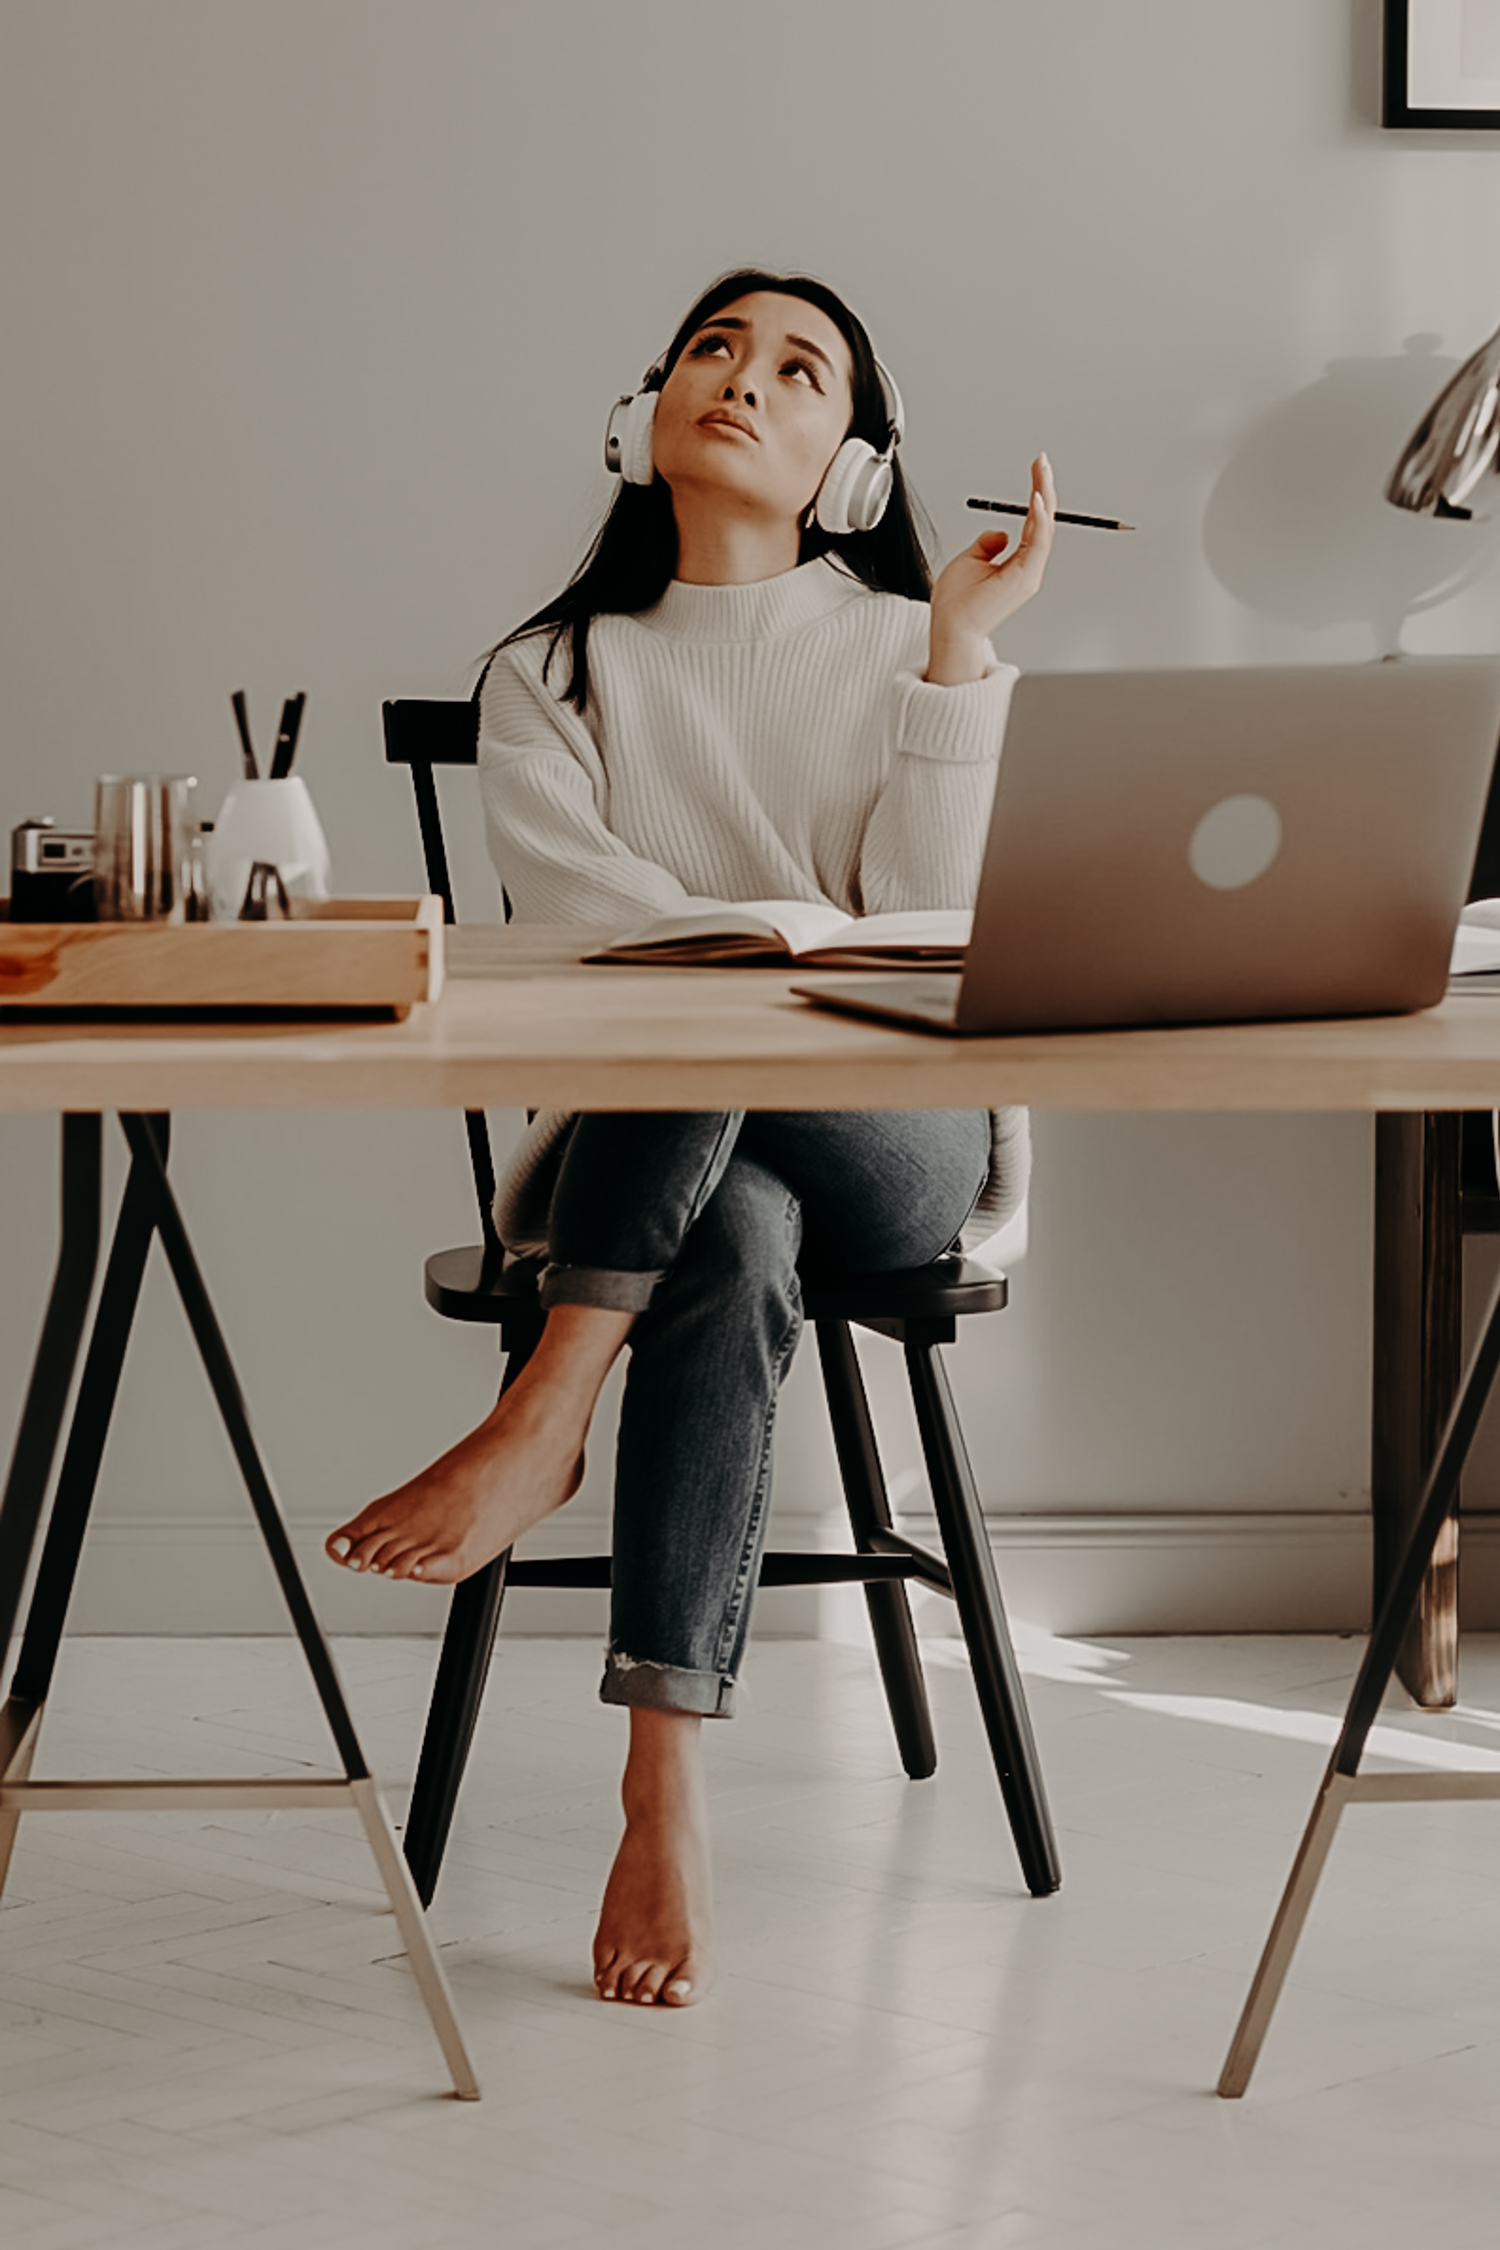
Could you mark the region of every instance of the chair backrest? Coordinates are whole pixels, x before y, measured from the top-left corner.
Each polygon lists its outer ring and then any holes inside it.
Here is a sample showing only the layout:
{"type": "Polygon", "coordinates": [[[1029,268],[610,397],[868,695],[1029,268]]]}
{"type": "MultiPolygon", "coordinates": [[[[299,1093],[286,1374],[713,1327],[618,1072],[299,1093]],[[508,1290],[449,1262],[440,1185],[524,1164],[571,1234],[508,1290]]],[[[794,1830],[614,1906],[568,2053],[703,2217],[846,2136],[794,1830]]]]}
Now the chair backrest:
{"type": "MultiPolygon", "coordinates": [[[[407,699],[386,701],[382,707],[387,763],[407,765],[411,774],[429,890],[441,899],[447,924],[457,920],[433,768],[438,765],[476,766],[478,741],[478,703],[476,698],[467,701],[407,699]]],[[[484,1111],[465,1111],[465,1122],[486,1260],[501,1253],[492,1215],[497,1181],[484,1111]]]]}
{"type": "Polygon", "coordinates": [[[443,900],[446,923],[456,920],[433,769],[437,765],[477,765],[478,728],[478,700],[450,701],[404,699],[384,702],[382,709],[387,763],[406,764],[411,773],[430,892],[443,900]]]}

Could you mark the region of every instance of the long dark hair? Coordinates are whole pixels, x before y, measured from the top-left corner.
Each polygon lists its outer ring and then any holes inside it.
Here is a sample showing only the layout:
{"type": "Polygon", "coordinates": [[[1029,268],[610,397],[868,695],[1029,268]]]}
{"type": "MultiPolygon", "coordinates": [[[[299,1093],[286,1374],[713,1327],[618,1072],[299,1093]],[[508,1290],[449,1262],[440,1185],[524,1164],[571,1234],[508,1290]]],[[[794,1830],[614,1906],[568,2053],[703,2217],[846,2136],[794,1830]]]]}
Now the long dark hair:
{"type": "MultiPolygon", "coordinates": [[[[501,648],[521,639],[550,633],[543,678],[566,639],[572,664],[564,699],[583,712],[589,696],[588,636],[592,618],[601,613],[637,614],[659,602],[676,570],[678,539],[670,489],[658,474],[650,486],[622,484],[583,562],[561,592],[496,645],[501,648]]],[[[849,347],[852,365],[852,414],[849,432],[883,450],[889,433],[888,411],[870,339],[861,321],[828,286],[811,277],[743,268],[721,276],[698,299],[683,320],[659,366],[663,381],[692,337],[725,306],[753,292],[771,292],[807,300],[835,323],[849,347]]],[[[931,577],[923,535],[924,519],[904,477],[898,451],[892,493],[880,523],[872,531],[834,536],[813,521],[801,534],[799,563],[833,554],[853,577],[872,589],[926,601],[931,593],[931,577]]]]}

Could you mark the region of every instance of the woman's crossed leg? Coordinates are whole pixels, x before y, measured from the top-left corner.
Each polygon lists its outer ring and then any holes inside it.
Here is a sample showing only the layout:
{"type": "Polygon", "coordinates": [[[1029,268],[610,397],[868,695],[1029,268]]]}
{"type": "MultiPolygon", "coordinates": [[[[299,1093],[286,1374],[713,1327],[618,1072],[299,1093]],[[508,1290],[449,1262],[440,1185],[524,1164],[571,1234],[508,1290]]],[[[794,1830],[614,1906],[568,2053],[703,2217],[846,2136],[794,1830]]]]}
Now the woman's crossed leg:
{"type": "Polygon", "coordinates": [[[711,1979],[711,1893],[701,1717],[730,1715],[764,1539],[771,1436],[777,1394],[800,1330],[799,1252],[805,1206],[822,1253],[868,1271],[921,1263],[945,1249],[967,1216],[984,1175],[989,1128],[982,1112],[904,1116],[594,1117],[579,1120],[553,1205],[556,1260],[543,1281],[548,1320],[534,1355],[482,1424],[419,1476],[373,1503],[331,1537],[327,1551],[350,1567],[445,1584],[470,1575],[570,1497],[581,1477],[583,1445],[605,1376],[628,1339],[631,1347],[617,1466],[611,1635],[601,1696],[631,1709],[630,1748],[622,1790],[626,1828],[609,1878],[594,1948],[595,1985],[603,1998],[682,2006],[701,1998],[711,1979]]]}

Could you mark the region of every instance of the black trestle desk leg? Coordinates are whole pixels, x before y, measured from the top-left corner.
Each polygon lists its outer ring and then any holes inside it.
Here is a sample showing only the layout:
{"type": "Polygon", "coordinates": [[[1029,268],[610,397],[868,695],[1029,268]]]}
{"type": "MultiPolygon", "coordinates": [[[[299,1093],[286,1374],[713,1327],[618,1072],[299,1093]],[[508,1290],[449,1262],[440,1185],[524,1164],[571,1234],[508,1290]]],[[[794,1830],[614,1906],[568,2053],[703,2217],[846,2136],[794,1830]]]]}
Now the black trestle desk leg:
{"type": "Polygon", "coordinates": [[[913,1398],[933,1497],[982,1712],[1024,1878],[1033,1896],[1047,1896],[1061,1886],[1061,1869],[1025,1695],[1006,1621],[983,1513],[937,1346],[909,1336],[905,1347],[913,1398]]]}
{"type": "Polygon", "coordinates": [[[310,1604],[270,1481],[260,1457],[234,1367],[166,1175],[165,1142],[153,1120],[140,1116],[122,1116],[121,1121],[134,1161],[131,1178],[140,1175],[171,1272],[280,1587],[312,1675],[347,1778],[365,1781],[369,1776],[330,1649],[310,1604]]]}
{"type": "Polygon", "coordinates": [[[1389,1580],[1354,1687],[1331,1762],[1331,1770],[1347,1777],[1357,1774],[1365,1745],[1400,1655],[1403,1639],[1417,1608],[1425,1578],[1443,1530],[1456,1505],[1464,1466],[1500,1368],[1500,1286],[1497,1282],[1478,1343],[1443,1432],[1405,1548],[1389,1580]]]}
{"type": "MultiPolygon", "coordinates": [[[[874,1535],[894,1529],[864,1384],[848,1322],[830,1317],[814,1323],[837,1457],[856,1550],[863,1555],[878,1552],[874,1535]]],[[[926,1779],[937,1770],[937,1752],[919,1649],[904,1581],[868,1582],[865,1593],[874,1643],[902,1764],[909,1778],[926,1779]]]]}
{"type": "Polygon", "coordinates": [[[41,1515],[91,1299],[98,1260],[101,1219],[102,1119],[94,1113],[69,1113],[62,1118],[59,1245],[53,1281],[0,1506],[0,1663],[6,1659],[41,1515]]]}
{"type": "MultiPolygon", "coordinates": [[[[74,1579],[151,1234],[151,1224],[127,1186],[111,1249],[14,1677],[0,1719],[0,1769],[11,1782],[24,1782],[30,1773],[74,1579]]],[[[62,1311],[55,1284],[40,1354],[56,1355],[45,1381],[46,1408],[38,1407],[18,1506],[13,1518],[7,1494],[6,1527],[10,1555],[3,1596],[12,1626],[98,1261],[102,1136],[98,1117],[67,1121],[96,1130],[64,1137],[64,1245],[59,1258],[59,1281],[69,1264],[62,1311]]],[[[0,1891],[7,1878],[21,1816],[11,1809],[0,1814],[0,1891]]]]}
{"type": "MultiPolygon", "coordinates": [[[[64,1629],[155,1224],[137,1166],[132,1166],[122,1197],[65,1450],[11,1694],[18,1702],[40,1706],[47,1698],[64,1629]]],[[[165,1145],[168,1127],[164,1118],[157,1125],[165,1145]]]]}
{"type": "MultiPolygon", "coordinates": [[[[510,1549],[454,1587],[409,1807],[403,1848],[418,1895],[426,1908],[434,1895],[487,1680],[506,1587],[510,1549]]],[[[540,1334],[539,1322],[510,1345],[501,1386],[502,1395],[523,1369],[540,1334]]]]}

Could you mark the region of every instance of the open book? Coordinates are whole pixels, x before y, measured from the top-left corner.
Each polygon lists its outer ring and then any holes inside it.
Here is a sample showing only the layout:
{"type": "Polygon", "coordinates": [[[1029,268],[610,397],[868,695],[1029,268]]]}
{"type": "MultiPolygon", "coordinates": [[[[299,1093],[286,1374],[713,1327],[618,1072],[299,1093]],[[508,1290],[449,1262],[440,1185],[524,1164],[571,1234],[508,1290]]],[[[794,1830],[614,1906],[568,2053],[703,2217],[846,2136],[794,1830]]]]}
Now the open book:
{"type": "Polygon", "coordinates": [[[799,967],[928,969],[961,970],[973,920],[971,910],[904,911],[854,918],[822,904],[773,899],[707,906],[657,918],[587,958],[591,961],[645,965],[784,965],[794,961],[799,967]]]}
{"type": "Polygon", "coordinates": [[[1500,898],[1474,902],[1464,909],[1456,934],[1450,965],[1450,991],[1500,992],[1500,898]]]}

